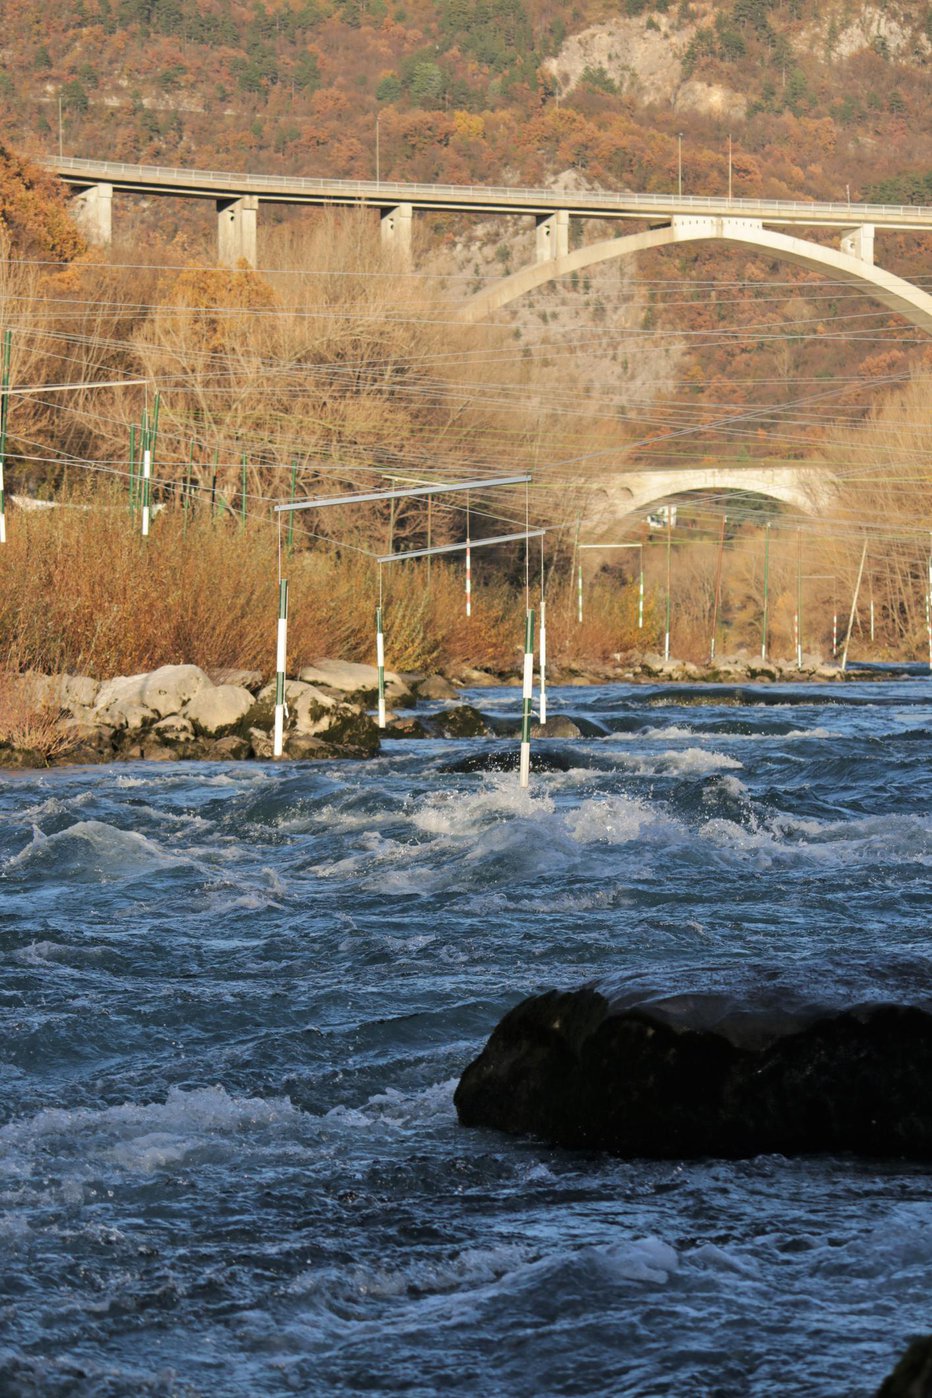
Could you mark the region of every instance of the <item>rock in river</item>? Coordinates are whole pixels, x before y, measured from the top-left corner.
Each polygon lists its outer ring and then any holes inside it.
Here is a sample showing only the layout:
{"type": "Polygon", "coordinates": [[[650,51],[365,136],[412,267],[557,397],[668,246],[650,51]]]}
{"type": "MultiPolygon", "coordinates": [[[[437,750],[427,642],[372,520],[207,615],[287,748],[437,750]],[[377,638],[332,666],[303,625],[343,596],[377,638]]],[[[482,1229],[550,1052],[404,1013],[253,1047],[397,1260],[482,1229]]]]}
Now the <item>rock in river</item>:
{"type": "Polygon", "coordinates": [[[811,969],[801,981],[798,971],[712,971],[696,976],[695,986],[602,983],[568,991],[552,991],[521,1001],[497,1026],[480,1056],[466,1068],[454,1096],[461,1124],[536,1135],[563,1147],[606,1151],[625,1157],[681,1158],[711,1156],[738,1158],[763,1153],[853,1152],[876,1157],[932,1158],[932,976],[926,968],[859,966],[825,967],[814,987],[811,969]]]}

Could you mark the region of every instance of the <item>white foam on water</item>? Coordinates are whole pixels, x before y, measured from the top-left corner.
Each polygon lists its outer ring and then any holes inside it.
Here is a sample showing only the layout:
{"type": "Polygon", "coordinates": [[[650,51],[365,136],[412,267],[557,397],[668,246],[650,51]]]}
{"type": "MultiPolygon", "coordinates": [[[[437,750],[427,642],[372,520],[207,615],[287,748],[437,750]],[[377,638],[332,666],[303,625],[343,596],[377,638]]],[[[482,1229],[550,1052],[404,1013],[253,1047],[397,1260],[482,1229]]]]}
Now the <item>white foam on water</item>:
{"type": "Polygon", "coordinates": [[[135,831],[126,831],[97,819],[77,822],[63,830],[47,836],[34,825],[31,843],[2,866],[4,871],[27,867],[33,863],[50,863],[62,866],[78,863],[84,876],[97,876],[102,879],[118,879],[131,878],[140,872],[190,865],[190,859],[171,854],[155,841],[135,831]]]}
{"type": "Polygon", "coordinates": [[[738,770],[743,768],[743,763],[727,754],[696,747],[689,748],[668,751],[657,754],[647,754],[636,756],[625,756],[621,759],[624,769],[641,775],[693,775],[733,769],[738,770]]]}
{"type": "Polygon", "coordinates": [[[105,949],[100,946],[76,946],[45,940],[37,941],[9,953],[10,959],[18,964],[30,966],[45,966],[54,965],[58,968],[73,969],[68,965],[74,959],[94,960],[104,955],[105,949]]]}
{"type": "Polygon", "coordinates": [[[337,1106],[326,1113],[320,1120],[328,1126],[364,1130],[389,1128],[403,1130],[428,1123],[454,1122],[456,1118],[453,1095],[458,1079],[453,1078],[410,1093],[391,1088],[371,1096],[362,1107],[337,1106]]]}
{"type": "Polygon", "coordinates": [[[285,1098],[234,1097],[221,1086],[186,1090],[171,1087],[164,1103],[127,1103],[107,1108],[47,1108],[28,1118],[15,1119],[0,1128],[0,1178],[31,1174],[36,1156],[66,1158],[70,1164],[79,1161],[79,1175],[108,1164],[130,1173],[146,1173],[184,1159],[208,1146],[219,1146],[226,1152],[238,1150],[236,1138],[303,1125],[308,1118],[285,1098]]]}
{"type": "Polygon", "coordinates": [[[624,844],[650,836],[666,838],[672,835],[684,837],[686,830],[661,808],[640,799],[617,795],[585,800],[577,809],[566,813],[565,823],[574,840],[581,844],[599,843],[610,844],[624,844]]]}
{"type": "Polygon", "coordinates": [[[665,1285],[679,1269],[679,1256],[674,1248],[655,1235],[641,1239],[596,1246],[586,1250],[587,1254],[597,1262],[598,1266],[613,1278],[623,1281],[648,1284],[665,1285]]]}
{"type": "Polygon", "coordinates": [[[545,793],[520,786],[515,773],[491,775],[478,790],[462,791],[442,791],[428,796],[412,816],[413,825],[426,833],[464,837],[470,836],[496,819],[512,817],[538,817],[554,811],[554,800],[545,793]]]}

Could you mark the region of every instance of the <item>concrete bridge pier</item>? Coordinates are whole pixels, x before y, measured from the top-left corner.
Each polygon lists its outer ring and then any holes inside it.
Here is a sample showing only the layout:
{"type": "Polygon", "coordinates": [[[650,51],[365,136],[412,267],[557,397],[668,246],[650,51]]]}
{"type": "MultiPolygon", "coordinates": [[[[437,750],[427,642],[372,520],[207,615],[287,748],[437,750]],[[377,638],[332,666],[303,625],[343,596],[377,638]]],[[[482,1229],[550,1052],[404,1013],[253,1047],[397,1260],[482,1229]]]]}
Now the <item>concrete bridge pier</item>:
{"type": "Polygon", "coordinates": [[[70,202],[73,218],[90,243],[97,246],[110,247],[112,240],[112,207],[113,185],[109,183],[98,183],[90,186],[76,194],[70,202]]]}
{"type": "Polygon", "coordinates": [[[874,238],[875,230],[874,225],[865,224],[845,231],[841,239],[841,251],[846,254],[859,260],[874,265],[874,238]]]}
{"type": "Polygon", "coordinates": [[[218,199],[216,203],[218,226],[218,259],[221,266],[236,267],[243,260],[251,267],[257,266],[257,226],[258,196],[243,196],[231,199],[218,199]]]}
{"type": "Polygon", "coordinates": [[[569,252],[569,210],[558,210],[550,215],[538,215],[536,221],[536,262],[542,262],[565,255],[569,252]]]}
{"type": "Polygon", "coordinates": [[[413,205],[409,203],[403,203],[381,211],[380,226],[382,245],[386,251],[395,253],[405,266],[410,266],[412,259],[412,237],[413,205]]]}

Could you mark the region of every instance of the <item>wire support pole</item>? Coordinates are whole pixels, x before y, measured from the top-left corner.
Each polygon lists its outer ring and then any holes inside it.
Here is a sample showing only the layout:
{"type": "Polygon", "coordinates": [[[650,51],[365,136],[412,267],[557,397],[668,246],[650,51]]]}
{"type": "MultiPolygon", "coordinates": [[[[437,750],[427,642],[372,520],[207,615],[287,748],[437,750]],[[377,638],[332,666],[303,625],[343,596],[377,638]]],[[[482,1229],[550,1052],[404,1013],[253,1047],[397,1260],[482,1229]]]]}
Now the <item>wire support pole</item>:
{"type": "Polygon", "coordinates": [[[841,668],[844,673],[847,667],[849,645],[853,627],[868,545],[865,538],[863,545],[856,583],[853,594],[851,608],[845,638],[841,663],[841,668]]]}

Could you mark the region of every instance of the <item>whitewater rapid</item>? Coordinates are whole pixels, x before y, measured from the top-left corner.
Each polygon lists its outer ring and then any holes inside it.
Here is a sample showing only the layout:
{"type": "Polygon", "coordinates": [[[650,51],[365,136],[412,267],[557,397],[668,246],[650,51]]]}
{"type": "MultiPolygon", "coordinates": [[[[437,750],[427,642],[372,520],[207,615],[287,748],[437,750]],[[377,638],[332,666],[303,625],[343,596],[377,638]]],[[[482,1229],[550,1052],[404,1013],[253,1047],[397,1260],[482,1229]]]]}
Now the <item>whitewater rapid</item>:
{"type": "MultiPolygon", "coordinates": [[[[536,775],[524,793],[514,773],[449,773],[449,762],[477,751],[509,752],[512,739],[388,743],[371,763],[140,765],[3,774],[0,793],[0,1391],[16,1395],[345,1393],[871,1395],[912,1334],[929,1328],[932,1198],[923,1167],[845,1159],[625,1163],[459,1128],[451,1100],[457,1078],[505,1010],[526,994],[600,977],[709,977],[717,967],[792,966],[799,977],[929,973],[932,693],[926,680],[773,689],[603,687],[552,691],[551,710],[577,718],[589,736],[553,744],[570,768],[536,775]]],[[[499,725],[519,715],[517,690],[466,695],[499,725]]]]}

